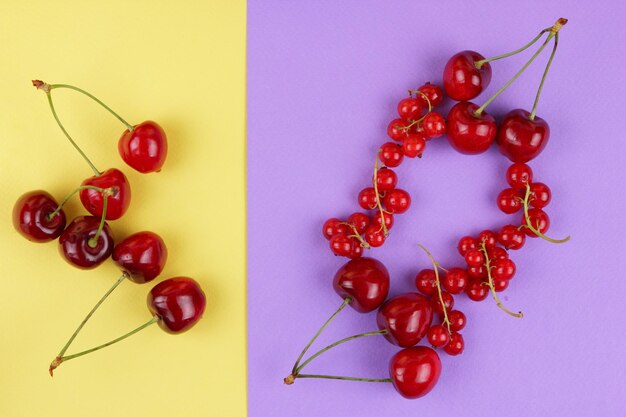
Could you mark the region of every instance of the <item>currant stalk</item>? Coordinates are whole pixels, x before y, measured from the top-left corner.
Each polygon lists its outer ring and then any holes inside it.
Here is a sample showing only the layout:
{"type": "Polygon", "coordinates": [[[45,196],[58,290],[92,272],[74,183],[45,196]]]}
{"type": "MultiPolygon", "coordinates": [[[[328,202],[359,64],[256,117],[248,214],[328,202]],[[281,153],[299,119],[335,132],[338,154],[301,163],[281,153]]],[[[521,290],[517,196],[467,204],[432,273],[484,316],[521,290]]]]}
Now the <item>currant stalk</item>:
{"type": "Polygon", "coordinates": [[[443,298],[440,281],[438,269],[440,268],[439,264],[436,262],[432,254],[422,245],[418,244],[421,249],[425,251],[431,262],[432,263],[435,275],[435,281],[438,292],[438,296],[442,307],[444,318],[443,323],[447,328],[449,334],[452,334],[450,326],[451,324],[449,320],[446,307],[443,298]]]}
{"type": "Polygon", "coordinates": [[[530,218],[528,213],[529,207],[529,202],[531,191],[530,184],[526,182],[526,189],[525,196],[523,200],[524,216],[526,224],[521,226],[526,227],[532,231],[535,235],[547,241],[558,244],[564,243],[570,240],[571,236],[569,235],[562,239],[554,239],[549,237],[545,235],[539,230],[531,224],[530,218]]]}
{"type": "Polygon", "coordinates": [[[518,313],[514,313],[507,309],[503,304],[499,298],[495,289],[491,272],[491,265],[489,257],[486,249],[486,245],[483,240],[480,245],[480,249],[484,256],[485,260],[485,266],[487,270],[488,282],[482,284],[488,286],[496,303],[499,308],[508,314],[514,317],[521,318],[523,317],[523,313],[520,310],[518,313]]]}

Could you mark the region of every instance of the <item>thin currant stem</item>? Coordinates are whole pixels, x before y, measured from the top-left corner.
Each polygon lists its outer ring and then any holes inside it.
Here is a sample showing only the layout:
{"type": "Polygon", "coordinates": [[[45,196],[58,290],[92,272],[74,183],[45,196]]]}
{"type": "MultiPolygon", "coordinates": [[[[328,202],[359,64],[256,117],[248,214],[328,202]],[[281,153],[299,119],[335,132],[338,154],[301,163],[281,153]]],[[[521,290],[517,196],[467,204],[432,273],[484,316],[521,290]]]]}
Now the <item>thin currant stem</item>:
{"type": "Polygon", "coordinates": [[[379,159],[380,149],[377,153],[375,161],[374,169],[373,184],[375,192],[376,198],[376,204],[379,211],[380,212],[381,224],[384,236],[387,237],[388,235],[388,229],[385,223],[384,210],[381,203],[380,195],[378,189],[377,182],[379,166],[379,159]]]}
{"type": "Polygon", "coordinates": [[[300,365],[296,369],[294,375],[297,375],[303,368],[317,357],[329,350],[337,346],[355,339],[372,336],[383,335],[389,332],[385,329],[381,330],[363,333],[347,337],[329,345],[315,353],[300,365]]]}
{"type": "Polygon", "coordinates": [[[481,251],[483,252],[485,259],[485,266],[487,270],[488,279],[488,283],[485,283],[489,288],[496,303],[499,308],[508,314],[514,317],[521,318],[524,316],[522,312],[514,313],[507,309],[503,304],[499,298],[495,289],[491,272],[491,268],[490,259],[487,253],[485,241],[481,241],[481,251]]]}
{"type": "Polygon", "coordinates": [[[546,28],[541,31],[535,38],[528,43],[522,47],[514,51],[500,55],[480,60],[474,63],[477,69],[481,69],[484,64],[515,55],[522,52],[527,49],[534,44],[542,37],[544,33],[549,32],[552,28],[546,28]]]}
{"type": "Polygon", "coordinates": [[[65,88],[73,90],[83,94],[90,98],[104,108],[115,117],[123,124],[125,125],[128,130],[132,132],[134,130],[132,125],[130,124],[117,113],[104,103],[96,97],[90,93],[80,88],[71,85],[63,84],[50,84],[49,86],[50,90],[60,88],[65,88]]]}
{"type": "Polygon", "coordinates": [[[526,224],[525,226],[531,230],[535,235],[543,239],[552,243],[559,244],[564,243],[570,240],[571,236],[569,235],[562,239],[554,239],[549,237],[545,235],[539,230],[531,224],[529,214],[528,215],[529,207],[529,200],[531,191],[530,184],[526,183],[526,189],[525,196],[523,202],[524,212],[524,216],[526,224]]]}
{"type": "Polygon", "coordinates": [[[70,338],[61,350],[57,356],[58,357],[63,357],[63,356],[78,334],[82,329],[87,322],[92,316],[95,312],[100,306],[123,280],[127,278],[127,274],[123,273],[117,280],[113,285],[102,297],[94,306],[91,310],[79,325],[70,338]]]}
{"type": "Polygon", "coordinates": [[[108,202],[108,198],[109,194],[108,189],[105,189],[102,194],[103,200],[103,208],[100,223],[96,233],[90,240],[89,238],[88,244],[91,248],[95,248],[98,244],[98,240],[101,234],[105,224],[107,210],[108,202]]]}
{"type": "Polygon", "coordinates": [[[323,379],[344,380],[348,381],[369,382],[373,382],[390,383],[393,381],[389,378],[382,378],[378,379],[370,378],[362,378],[350,377],[340,376],[322,375],[300,374],[296,378],[316,378],[323,379]]]}
{"type": "Polygon", "coordinates": [[[322,326],[308,343],[302,351],[296,361],[292,369],[292,375],[296,371],[302,359],[310,347],[314,342],[320,335],[324,330],[334,319],[352,300],[350,297],[346,297],[340,306],[322,326]]]}
{"type": "Polygon", "coordinates": [[[436,284],[438,292],[439,299],[442,307],[444,317],[443,324],[446,325],[449,334],[451,334],[450,322],[447,313],[447,309],[444,302],[442,293],[441,286],[438,269],[439,269],[439,266],[432,255],[423,245],[419,244],[418,245],[421,249],[425,251],[431,262],[434,268],[436,284]]]}
{"type": "Polygon", "coordinates": [[[67,195],[58,207],[53,212],[48,215],[48,220],[52,220],[56,215],[58,215],[66,203],[77,193],[83,190],[90,189],[104,193],[105,189],[99,187],[88,185],[84,185],[86,186],[81,186],[77,188],[67,195]]]}
{"type": "Polygon", "coordinates": [[[558,31],[554,38],[554,46],[541,79],[540,85],[538,89],[532,109],[529,118],[530,120],[534,120],[541,92],[548,73],[556,52],[558,45],[558,31]]]}
{"type": "Polygon", "coordinates": [[[352,229],[353,234],[348,236],[357,239],[360,243],[361,247],[368,249],[370,249],[370,246],[363,238],[358,232],[358,231],[354,225],[350,223],[346,222],[342,222],[340,223],[352,229]]]}
{"type": "Polygon", "coordinates": [[[404,127],[405,132],[406,132],[412,128],[413,126],[418,125],[423,121],[428,114],[432,112],[432,106],[430,100],[427,95],[422,92],[423,91],[415,90],[409,90],[409,93],[413,92],[414,93],[421,95],[427,103],[428,107],[428,111],[423,116],[418,119],[413,121],[408,125],[404,127]]]}

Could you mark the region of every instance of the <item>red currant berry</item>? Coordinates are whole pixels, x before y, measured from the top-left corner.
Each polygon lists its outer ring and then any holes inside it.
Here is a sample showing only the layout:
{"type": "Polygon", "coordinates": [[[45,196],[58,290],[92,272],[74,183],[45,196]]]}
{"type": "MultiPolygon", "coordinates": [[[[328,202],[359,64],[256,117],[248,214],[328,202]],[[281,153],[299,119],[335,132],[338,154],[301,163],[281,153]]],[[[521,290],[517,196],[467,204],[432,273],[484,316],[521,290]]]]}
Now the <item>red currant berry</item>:
{"type": "Polygon", "coordinates": [[[371,210],[377,207],[377,200],[375,188],[369,187],[360,191],[358,197],[358,202],[361,208],[368,210],[371,210]]]}
{"type": "Polygon", "coordinates": [[[322,231],[323,234],[326,239],[330,240],[333,236],[338,235],[348,235],[350,231],[347,225],[343,224],[342,220],[335,218],[331,218],[326,221],[323,226],[322,231]]]}
{"type": "Polygon", "coordinates": [[[501,211],[507,214],[512,214],[518,211],[522,208],[522,200],[518,190],[511,188],[507,188],[500,192],[497,198],[497,205],[501,211]]]}
{"type": "Polygon", "coordinates": [[[509,280],[499,279],[493,279],[493,283],[494,289],[497,292],[501,292],[505,290],[508,288],[509,282],[509,280]]]}
{"type": "Polygon", "coordinates": [[[409,208],[411,203],[411,199],[409,193],[401,189],[394,189],[385,195],[384,200],[384,205],[386,209],[392,213],[398,213],[400,214],[406,212],[409,208]]]}
{"type": "Polygon", "coordinates": [[[551,192],[549,187],[543,183],[535,182],[530,185],[529,204],[536,208],[541,209],[548,205],[551,199],[551,192]]]}
{"type": "Polygon", "coordinates": [[[467,271],[468,277],[469,275],[470,280],[479,280],[487,277],[487,271],[484,265],[481,265],[477,267],[473,266],[468,266],[467,271]]]}
{"type": "Polygon", "coordinates": [[[456,332],[454,332],[450,335],[450,339],[448,343],[444,348],[445,352],[452,356],[460,355],[464,350],[464,340],[461,334],[456,332]]]}
{"type": "Polygon", "coordinates": [[[340,256],[348,256],[352,253],[353,249],[353,240],[347,236],[343,235],[334,235],[330,240],[330,246],[331,250],[335,255],[340,256]]]}
{"type": "MultiPolygon", "coordinates": [[[[545,234],[549,228],[550,224],[550,220],[547,214],[542,210],[537,208],[533,208],[528,210],[528,218],[530,223],[534,229],[539,231],[540,233],[545,234]]],[[[538,237],[530,228],[526,227],[523,229],[526,235],[534,238],[538,237]]],[[[526,220],[523,216],[522,221],[522,225],[527,225],[526,220]]]]}
{"type": "Polygon", "coordinates": [[[465,259],[467,263],[470,267],[478,267],[484,264],[485,261],[484,256],[479,250],[472,250],[465,253],[465,259]]]}
{"type": "Polygon", "coordinates": [[[424,269],[419,272],[416,277],[415,282],[417,290],[423,294],[429,296],[434,295],[437,289],[436,284],[436,278],[434,270],[430,269],[424,269]]]}
{"type": "Polygon", "coordinates": [[[382,246],[386,238],[382,229],[377,225],[370,225],[365,232],[365,239],[368,244],[373,247],[378,247],[382,246]]]}
{"type": "MultiPolygon", "coordinates": [[[[441,291],[441,297],[443,300],[446,311],[451,311],[454,305],[454,296],[446,291],[441,291]]],[[[442,305],[441,300],[438,294],[433,294],[432,301],[433,311],[439,314],[443,314],[444,312],[442,305]]]]}
{"type": "Polygon", "coordinates": [[[347,223],[353,226],[356,230],[358,234],[363,234],[367,228],[370,224],[370,220],[368,216],[363,213],[357,212],[350,215],[347,220],[347,223]]]}
{"type": "Polygon", "coordinates": [[[402,145],[402,151],[407,158],[413,158],[421,156],[425,149],[426,141],[424,135],[421,133],[412,133],[407,135],[406,135],[402,145]]]}
{"type": "Polygon", "coordinates": [[[363,247],[359,241],[357,239],[351,238],[351,249],[348,255],[347,256],[348,258],[353,259],[360,258],[363,254],[363,247]]]}
{"type": "Polygon", "coordinates": [[[398,104],[397,110],[399,115],[402,120],[406,121],[410,121],[417,120],[421,116],[422,110],[422,103],[419,99],[410,97],[401,100],[398,104]]]}
{"type": "Polygon", "coordinates": [[[478,242],[483,243],[484,241],[486,249],[494,248],[497,243],[497,237],[496,233],[490,230],[485,230],[480,233],[478,238],[478,242]]]}
{"type": "Polygon", "coordinates": [[[401,119],[393,119],[389,124],[387,130],[388,136],[395,141],[402,142],[407,135],[407,131],[405,122],[401,119]]]}
{"type": "MultiPolygon", "coordinates": [[[[386,227],[388,230],[392,228],[394,223],[394,219],[393,214],[383,211],[382,214],[382,218],[386,227]]],[[[373,220],[373,224],[378,225],[376,226],[382,227],[381,214],[380,210],[374,215],[373,220]]]]}
{"type": "Polygon", "coordinates": [[[401,146],[392,142],[387,142],[381,146],[380,151],[380,159],[385,166],[390,167],[396,167],[400,165],[403,159],[403,155],[401,146]]]}
{"type": "MultiPolygon", "coordinates": [[[[427,97],[430,104],[433,108],[438,106],[443,100],[443,90],[438,86],[428,82],[418,89],[418,90],[427,97]]],[[[421,94],[417,97],[422,99],[425,106],[429,106],[425,98],[421,94]]]]}
{"type": "Polygon", "coordinates": [[[475,250],[478,249],[478,242],[473,237],[469,236],[466,236],[461,238],[459,242],[457,247],[459,252],[461,256],[465,256],[466,253],[471,250],[475,250]]]}
{"type": "Polygon", "coordinates": [[[533,173],[531,168],[527,165],[523,163],[514,163],[507,169],[506,173],[506,177],[507,181],[512,188],[519,190],[526,190],[526,184],[532,184],[533,173]]]}
{"type": "Polygon", "coordinates": [[[430,327],[428,331],[427,336],[429,343],[435,348],[440,348],[445,346],[449,341],[449,334],[447,330],[443,325],[439,324],[440,325],[435,325],[430,327]]]}
{"type": "Polygon", "coordinates": [[[460,268],[450,268],[446,273],[443,279],[442,283],[445,290],[452,294],[458,294],[462,292],[465,288],[469,282],[469,278],[465,270],[460,268]]]}
{"type": "Polygon", "coordinates": [[[448,313],[448,319],[450,323],[450,329],[457,332],[461,330],[465,327],[466,323],[466,317],[464,313],[458,310],[453,310],[448,313]]]}
{"type": "Polygon", "coordinates": [[[377,188],[379,192],[384,192],[393,190],[397,184],[397,176],[394,171],[388,168],[384,167],[379,169],[376,176],[376,180],[377,188]]]}
{"type": "Polygon", "coordinates": [[[499,241],[506,249],[510,249],[517,250],[524,246],[525,240],[525,233],[513,225],[506,225],[499,231],[498,236],[499,241]]]}
{"type": "Polygon", "coordinates": [[[426,138],[430,139],[442,136],[446,131],[445,118],[439,113],[435,112],[431,112],[424,117],[422,124],[426,138]]]}
{"type": "Polygon", "coordinates": [[[493,264],[492,275],[493,279],[502,280],[507,280],[511,279],[515,275],[516,269],[515,263],[509,259],[497,259],[493,264]]]}
{"type": "Polygon", "coordinates": [[[490,260],[493,261],[500,259],[508,259],[509,256],[506,250],[500,247],[498,247],[488,248],[487,253],[488,255],[490,260]]]}
{"type": "Polygon", "coordinates": [[[476,301],[481,301],[487,298],[489,291],[488,287],[478,280],[471,281],[466,288],[466,293],[471,300],[476,301]]]}

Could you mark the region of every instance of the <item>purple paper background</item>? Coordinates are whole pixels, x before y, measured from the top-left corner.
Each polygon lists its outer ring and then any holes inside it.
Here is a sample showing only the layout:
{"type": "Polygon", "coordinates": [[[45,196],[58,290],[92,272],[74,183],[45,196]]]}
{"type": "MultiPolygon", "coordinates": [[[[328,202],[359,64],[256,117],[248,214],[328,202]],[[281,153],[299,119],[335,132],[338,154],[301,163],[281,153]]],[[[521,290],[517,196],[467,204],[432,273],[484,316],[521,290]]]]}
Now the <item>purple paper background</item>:
{"type": "MultiPolygon", "coordinates": [[[[624,50],[626,9],[621,1],[592,2],[511,2],[325,1],[303,2],[252,0],[248,1],[248,201],[249,417],[290,416],[581,416],[600,415],[607,417],[626,415],[625,355],[626,226],[624,104],[626,86],[624,50]],[[341,302],[330,286],[334,272],[345,260],[333,257],[319,231],[325,218],[348,215],[357,209],[356,194],[370,182],[376,148],[386,141],[385,129],[406,89],[430,80],[439,83],[445,60],[458,51],[472,48],[490,57],[519,47],[560,16],[571,19],[562,32],[560,46],[537,113],[551,124],[552,137],[544,153],[531,163],[536,179],[550,185],[554,200],[546,210],[552,219],[551,236],[573,235],[571,242],[559,246],[534,238],[512,256],[518,265],[518,274],[503,297],[511,309],[522,309],[527,316],[520,320],[504,315],[490,298],[479,304],[458,296],[456,306],[467,313],[469,324],[463,332],[467,348],[461,357],[442,355],[443,371],[437,387],[426,397],[411,402],[400,397],[390,385],[302,379],[289,388],[281,384],[305,342],[341,302]]],[[[398,170],[401,187],[411,192],[414,202],[408,214],[396,217],[396,225],[385,247],[369,252],[387,265],[392,277],[392,295],[412,290],[415,271],[430,265],[416,243],[424,243],[445,266],[462,264],[454,248],[459,236],[505,225],[510,219],[496,209],[495,196],[505,185],[506,159],[495,150],[471,158],[454,152],[443,138],[429,143],[423,160],[406,160],[398,170]]],[[[307,372],[386,378],[388,360],[397,349],[379,336],[353,342],[326,354],[307,368],[307,372]]],[[[549,51],[488,109],[498,118],[514,107],[530,109],[549,51]]],[[[348,308],[313,347],[320,348],[339,337],[375,329],[375,314],[360,315],[348,308]]],[[[481,104],[531,56],[527,54],[493,64],[494,76],[486,94],[474,100],[481,104]]]]}

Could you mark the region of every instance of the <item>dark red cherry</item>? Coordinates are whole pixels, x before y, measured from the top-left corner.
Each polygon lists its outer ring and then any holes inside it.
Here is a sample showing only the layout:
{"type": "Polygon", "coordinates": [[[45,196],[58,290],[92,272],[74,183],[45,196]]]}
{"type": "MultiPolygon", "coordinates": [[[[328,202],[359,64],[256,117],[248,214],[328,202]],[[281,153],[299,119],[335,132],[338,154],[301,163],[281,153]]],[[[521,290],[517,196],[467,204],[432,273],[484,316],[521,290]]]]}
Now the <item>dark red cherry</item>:
{"type": "Polygon", "coordinates": [[[443,83],[447,95],[453,99],[459,101],[465,101],[470,100],[478,96],[489,84],[491,79],[492,73],[491,67],[489,63],[484,63],[479,70],[476,65],[476,62],[486,59],[477,52],[466,50],[456,54],[449,59],[445,67],[443,75],[443,83]]]}
{"type": "Polygon", "coordinates": [[[372,258],[365,257],[351,260],[342,266],[336,273],[333,282],[333,287],[339,296],[343,298],[350,297],[351,299],[350,305],[357,311],[364,313],[374,311],[384,302],[387,297],[389,289],[389,275],[387,270],[382,263],[372,258]]]}
{"type": "Polygon", "coordinates": [[[59,206],[56,200],[47,192],[40,190],[26,192],[18,199],[14,206],[12,216],[13,224],[16,230],[27,239],[34,242],[47,242],[55,239],[61,235],[66,225],[66,219],[65,214],[62,210],[53,217],[49,217],[59,206]]]}
{"type": "Polygon", "coordinates": [[[474,113],[480,106],[470,102],[459,102],[449,110],[447,121],[447,125],[448,139],[453,148],[459,152],[465,154],[478,154],[487,150],[492,144],[496,138],[497,128],[495,119],[483,110],[478,116],[474,113]]]}
{"type": "Polygon", "coordinates": [[[379,329],[388,331],[383,335],[392,343],[404,347],[412,346],[419,342],[426,334],[431,323],[433,315],[432,304],[428,298],[418,293],[405,293],[392,298],[383,304],[380,308],[377,315],[377,322],[379,329]]]}
{"type": "Polygon", "coordinates": [[[127,273],[130,280],[137,283],[143,283],[151,281],[161,273],[165,265],[167,258],[167,249],[162,239],[157,234],[147,231],[143,231],[134,234],[126,238],[115,247],[112,256],[112,258],[123,271],[127,273]]]}
{"type": "MultiPolygon", "coordinates": [[[[89,185],[105,189],[111,189],[111,194],[107,198],[107,205],[106,220],[116,220],[123,216],[130,204],[131,196],[131,190],[127,179],[123,173],[117,169],[112,168],[104,172],[98,176],[91,177],[83,181],[81,185],[89,185]]],[[[89,213],[98,217],[102,217],[104,198],[100,191],[92,189],[85,189],[80,191],[80,198],[83,205],[89,213]]]]}
{"type": "Polygon", "coordinates": [[[395,388],[404,398],[413,399],[421,397],[429,393],[436,385],[441,373],[441,362],[439,356],[433,349],[423,346],[417,346],[404,349],[395,354],[390,361],[389,367],[390,377],[395,388]]]}
{"type": "Polygon", "coordinates": [[[149,309],[152,314],[161,318],[158,322],[159,326],[165,331],[172,334],[181,333],[193,327],[202,316],[206,305],[206,296],[197,282],[191,278],[185,277],[178,277],[165,280],[153,287],[149,293],[147,299],[147,304],[149,309]]]}
{"type": "Polygon", "coordinates": [[[160,171],[165,161],[168,149],[167,138],[165,132],[156,122],[150,121],[146,121],[137,125],[133,126],[133,131],[125,130],[118,142],[118,150],[122,158],[129,166],[142,173],[156,172],[160,171]]]}
{"type": "Polygon", "coordinates": [[[96,242],[91,242],[97,233],[101,219],[94,216],[81,216],[74,219],[67,227],[61,235],[59,239],[59,250],[61,255],[71,264],[82,269],[91,269],[96,267],[106,260],[112,254],[114,247],[114,241],[109,226],[105,223],[101,233],[96,242]],[[96,243],[92,248],[91,243],[96,243]]]}
{"type": "Polygon", "coordinates": [[[497,141],[500,151],[504,155],[514,162],[526,163],[539,155],[545,147],[548,142],[550,134],[550,130],[548,124],[542,118],[535,116],[534,121],[529,118],[530,112],[520,109],[516,109],[507,113],[498,130],[497,141]]]}

